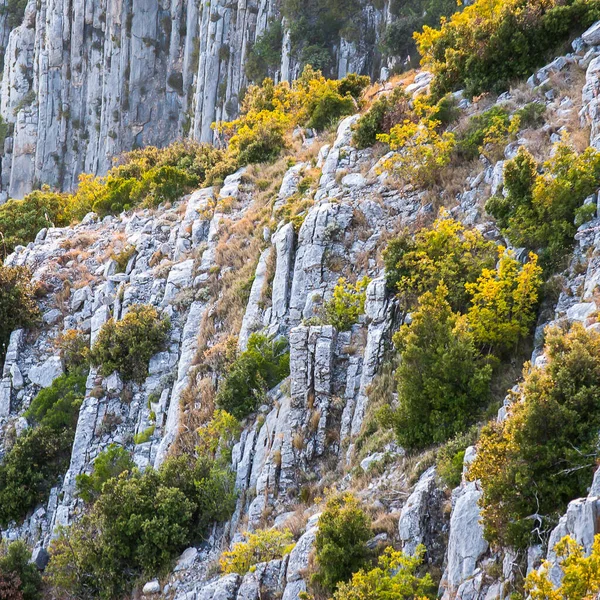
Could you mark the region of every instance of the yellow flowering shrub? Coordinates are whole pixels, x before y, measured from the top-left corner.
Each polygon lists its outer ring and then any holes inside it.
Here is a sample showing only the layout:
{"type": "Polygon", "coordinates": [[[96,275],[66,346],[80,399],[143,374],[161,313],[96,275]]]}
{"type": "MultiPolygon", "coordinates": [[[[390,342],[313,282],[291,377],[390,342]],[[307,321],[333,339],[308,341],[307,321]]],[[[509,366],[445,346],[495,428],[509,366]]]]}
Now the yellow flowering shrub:
{"type": "Polygon", "coordinates": [[[563,572],[563,578],[559,587],[555,588],[548,577],[550,565],[546,560],[538,570],[533,571],[526,577],[525,590],[529,593],[531,600],[594,600],[600,592],[600,534],[595,536],[591,554],[586,557],[583,548],[569,536],[562,538],[556,545],[554,550],[561,564],[563,572]]]}
{"type": "Polygon", "coordinates": [[[289,530],[281,531],[274,529],[266,529],[245,534],[247,541],[234,544],[232,550],[224,552],[219,561],[220,566],[223,573],[237,573],[243,576],[257,564],[281,558],[293,549],[293,537],[289,530]]]}
{"type": "Polygon", "coordinates": [[[435,184],[442,169],[449,164],[455,144],[455,135],[449,132],[439,132],[439,121],[425,119],[417,123],[407,120],[402,124],[397,125],[392,128],[389,134],[381,134],[377,136],[378,140],[388,144],[392,150],[397,151],[395,155],[384,162],[383,169],[391,171],[403,181],[418,186],[426,187],[435,184]]]}

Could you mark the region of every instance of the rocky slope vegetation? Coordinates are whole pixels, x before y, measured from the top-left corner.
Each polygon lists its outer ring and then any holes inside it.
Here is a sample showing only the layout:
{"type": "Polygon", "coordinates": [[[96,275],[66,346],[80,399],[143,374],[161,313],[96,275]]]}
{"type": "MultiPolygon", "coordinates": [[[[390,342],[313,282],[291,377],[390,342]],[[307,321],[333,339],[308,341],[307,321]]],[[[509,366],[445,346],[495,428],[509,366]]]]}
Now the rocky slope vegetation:
{"type": "MultiPolygon", "coordinates": [[[[114,485],[114,478],[84,489],[111,448],[126,449],[128,472],[158,473],[164,495],[170,458],[203,453],[231,471],[235,484],[235,508],[172,546],[185,552],[165,571],[164,561],[134,574],[132,583],[144,597],[195,600],[330,597],[333,592],[317,582],[320,533],[328,529],[337,493],[350,493],[370,520],[364,552],[391,546],[422,559],[444,599],[493,599],[523,592],[523,579],[546,559],[551,581],[560,586],[562,571],[554,545],[568,535],[589,554],[599,531],[600,481],[592,475],[597,453],[581,467],[589,494],[570,500],[563,516],[526,513],[538,526],[521,547],[491,537],[484,501],[489,490],[468,468],[487,453],[471,429],[486,420],[502,428],[527,396],[529,366],[520,374],[524,358],[542,371],[554,358],[544,344],[544,328],[582,325],[583,335],[596,336],[600,255],[599,183],[593,148],[599,148],[600,21],[572,43],[572,50],[537,70],[524,82],[497,96],[486,94],[471,100],[461,91],[421,110],[438,110],[435,122],[424,116],[396,120],[414,136],[429,136],[412,146],[401,129],[388,128],[379,144],[356,141],[365,115],[343,116],[336,127],[318,135],[291,127],[286,153],[269,163],[244,165],[222,181],[159,203],[118,204],[117,214],[89,213],[65,227],[48,226],[6,255],[3,269],[27,268],[38,287],[39,322],[10,332],[0,383],[0,459],[7,461],[21,440],[44,426],[39,397],[82,368],[85,376],[66,464],[21,518],[0,511],[4,541],[23,540],[33,551],[33,562],[43,571],[67,528],[86,521],[114,485]],[[393,374],[401,356],[407,365],[410,328],[419,326],[428,302],[436,307],[455,273],[431,287],[411,276],[427,278],[425,233],[450,222],[460,233],[468,270],[481,261],[466,290],[496,273],[496,244],[513,246],[506,263],[523,276],[513,298],[525,298],[521,315],[510,315],[508,326],[533,309],[522,287],[534,286],[537,261],[522,248],[534,233],[546,282],[540,310],[520,326],[507,353],[498,349],[505,338],[468,339],[456,352],[470,352],[493,397],[449,422],[449,432],[404,449],[398,409],[406,399],[393,374]],[[536,193],[553,198],[580,198],[557,235],[541,226],[521,232],[536,193]],[[246,568],[228,569],[223,553],[263,532],[280,530],[290,535],[273,553],[257,554],[246,568]],[[136,337],[132,354],[117,343],[119,327],[135,319],[141,305],[169,327],[136,337]],[[522,220],[510,219],[520,189],[514,182],[530,182],[522,220]],[[230,411],[240,423],[219,429],[217,408],[230,411]],[[418,253],[413,268],[389,281],[411,250],[418,253]],[[567,136],[575,149],[561,163],[561,143],[567,136]],[[111,330],[110,362],[98,349],[111,330]],[[452,109],[446,132],[439,129],[444,105],[452,109]],[[437,163],[418,153],[422,147],[433,148],[437,163]],[[568,166],[576,164],[582,183],[572,181],[568,166]],[[396,239],[401,249],[396,264],[390,259],[396,239]],[[142,372],[126,373],[141,361],[142,372]],[[523,244],[510,243],[520,233],[523,244]]],[[[277,3],[240,3],[214,3],[160,6],[91,3],[72,8],[31,2],[6,43],[1,113],[15,128],[6,139],[2,179],[12,197],[28,193],[34,180],[71,188],[80,172],[105,173],[113,156],[136,145],[165,144],[184,132],[204,142],[214,135],[210,123],[223,117],[247,82],[242,67],[246,45],[279,16],[277,3]],[[36,101],[22,103],[33,88],[36,101]]],[[[387,96],[418,109],[435,78],[421,71],[370,87],[362,96],[371,111],[387,96]]],[[[373,74],[379,65],[373,40],[336,43],[333,72],[340,77],[351,71],[373,74]]],[[[453,341],[476,327],[475,302],[448,297],[453,341]]],[[[301,61],[285,50],[291,42],[284,32],[280,81],[296,78],[301,61]]],[[[360,7],[374,29],[390,15],[385,7],[360,7]]],[[[48,597],[59,597],[67,576],[47,588],[48,597]]],[[[65,567],[52,556],[49,573],[65,567]]],[[[0,470],[0,485],[15,475],[0,470]]],[[[182,499],[177,512],[193,511],[182,499]]],[[[226,497],[224,478],[217,487],[226,497]]]]}

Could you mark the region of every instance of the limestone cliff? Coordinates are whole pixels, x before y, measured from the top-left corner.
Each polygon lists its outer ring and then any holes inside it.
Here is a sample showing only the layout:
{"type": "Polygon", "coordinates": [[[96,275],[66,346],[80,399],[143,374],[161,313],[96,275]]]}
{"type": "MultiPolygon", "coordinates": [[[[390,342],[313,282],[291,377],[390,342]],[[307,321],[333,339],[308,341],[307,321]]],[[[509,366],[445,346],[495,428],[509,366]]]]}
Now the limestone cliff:
{"type": "MultiPolygon", "coordinates": [[[[3,151],[0,202],[9,198],[20,198],[42,182],[58,189],[73,189],[81,172],[103,175],[121,152],[149,145],[163,146],[181,137],[190,137],[198,141],[213,141],[212,122],[234,118],[248,81],[244,69],[249,47],[271,24],[282,20],[278,0],[211,0],[205,3],[194,0],[111,0],[72,2],[61,0],[29,0],[22,23],[8,34],[6,20],[0,20],[0,53],[5,57],[0,104],[0,115],[10,128],[3,151]]],[[[342,77],[351,71],[379,77],[378,41],[387,13],[365,1],[360,40],[331,40],[335,64],[332,75],[342,77]]],[[[285,29],[280,66],[271,73],[277,80],[293,80],[299,73],[300,61],[285,29]]]]}

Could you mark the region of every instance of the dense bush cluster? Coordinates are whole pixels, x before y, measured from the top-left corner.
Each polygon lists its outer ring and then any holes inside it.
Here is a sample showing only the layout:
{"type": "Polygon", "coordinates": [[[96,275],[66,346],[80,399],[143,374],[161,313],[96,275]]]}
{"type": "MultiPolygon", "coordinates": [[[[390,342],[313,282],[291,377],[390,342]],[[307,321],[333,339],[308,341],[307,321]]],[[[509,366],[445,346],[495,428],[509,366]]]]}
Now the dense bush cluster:
{"type": "Polygon", "coordinates": [[[85,174],[80,176],[78,188],[74,193],[55,193],[46,188],[32,192],[22,200],[10,200],[0,207],[0,232],[4,242],[4,252],[11,252],[17,244],[26,244],[33,240],[40,229],[51,226],[65,226],[74,220],[79,220],[92,210],[102,216],[121,212],[140,204],[155,206],[164,201],[174,201],[201,184],[219,180],[235,168],[225,165],[224,152],[209,145],[202,145],[187,141],[175,143],[164,149],[151,147],[126,153],[104,178],[85,174]]]}
{"type": "Polygon", "coordinates": [[[449,92],[464,88],[469,96],[486,91],[502,92],[506,90],[510,82],[530,75],[536,67],[542,66],[558,47],[567,40],[573,32],[582,32],[600,17],[600,9],[596,3],[583,0],[569,0],[565,2],[538,0],[478,0],[442,23],[438,30],[426,25],[421,33],[415,35],[423,66],[432,71],[435,77],[432,87],[433,93],[439,97],[449,92]]]}
{"type": "Polygon", "coordinates": [[[355,572],[367,565],[370,558],[370,552],[366,544],[371,537],[370,520],[368,516],[361,508],[356,498],[349,494],[330,497],[319,519],[319,527],[315,542],[315,557],[317,569],[312,578],[312,582],[328,592],[333,592],[338,584],[349,580],[355,572]]]}
{"type": "Polygon", "coordinates": [[[90,354],[90,359],[93,365],[99,367],[103,375],[108,376],[114,371],[118,371],[124,380],[141,383],[148,376],[148,365],[150,358],[164,347],[170,328],[170,320],[166,317],[160,317],[157,310],[153,307],[148,305],[133,305],[119,322],[111,318],[103,325],[94,344],[90,354]]]}
{"type": "Polygon", "coordinates": [[[8,343],[12,332],[17,329],[31,327],[37,323],[39,316],[39,310],[35,299],[35,295],[37,286],[31,281],[31,272],[25,267],[7,267],[0,264],[0,364],[3,363],[8,343]]]}
{"type": "Polygon", "coordinates": [[[543,174],[538,173],[539,166],[531,154],[521,147],[516,157],[505,165],[504,180],[505,196],[491,197],[486,204],[486,210],[496,218],[502,231],[516,247],[524,247],[539,253],[541,263],[547,271],[552,271],[562,266],[566,254],[571,247],[577,227],[591,217],[595,211],[595,204],[583,205],[585,199],[596,191],[600,185],[600,152],[590,147],[580,154],[568,145],[561,143],[556,148],[556,152],[543,166],[543,174]]]}
{"type": "Polygon", "coordinates": [[[169,568],[174,557],[192,542],[200,540],[210,522],[226,520],[235,505],[234,482],[232,473],[211,457],[195,458],[187,456],[168,458],[158,471],[148,468],[142,473],[135,469],[125,472],[104,482],[101,493],[89,511],[74,526],[61,530],[51,547],[51,559],[47,569],[48,580],[54,598],[120,598],[141,575],[154,576],[169,568]]]}
{"type": "Polygon", "coordinates": [[[300,125],[322,130],[334,124],[340,117],[354,113],[356,109],[356,101],[361,92],[370,82],[369,78],[350,75],[341,80],[326,80],[321,73],[307,66],[299,79],[290,84],[285,81],[275,86],[271,79],[266,79],[261,86],[249,86],[242,107],[242,115],[234,121],[217,123],[213,126],[228,144],[228,155],[230,162],[238,166],[250,163],[270,161],[277,157],[286,144],[286,137],[296,125],[300,125]]]}
{"type": "Polygon", "coordinates": [[[31,554],[22,541],[16,541],[9,544],[5,542],[0,542],[0,599],[5,600],[40,600],[42,596],[42,578],[36,566],[30,562],[31,554]]]}
{"type": "Polygon", "coordinates": [[[549,364],[544,368],[526,366],[522,385],[523,399],[512,404],[508,419],[501,423],[492,422],[483,429],[478,445],[478,454],[469,471],[469,477],[480,480],[483,491],[481,503],[486,538],[495,543],[525,547],[532,539],[532,531],[549,532],[571,499],[585,495],[594,467],[592,457],[596,455],[600,423],[600,334],[585,330],[581,324],[574,324],[568,333],[554,327],[546,332],[546,353],[549,364]]]}
{"type": "Polygon", "coordinates": [[[22,520],[29,511],[45,500],[52,486],[68,466],[80,406],[85,393],[85,376],[80,370],[57,378],[50,387],[40,391],[34,399],[25,415],[33,426],[19,436],[4,456],[0,468],[0,525],[6,527],[10,522],[22,520]]]}
{"type": "Polygon", "coordinates": [[[252,334],[248,342],[247,350],[241,353],[229,368],[227,374],[219,387],[216,399],[217,406],[240,419],[255,411],[265,399],[266,392],[272,388],[289,375],[289,353],[287,349],[287,341],[282,338],[271,340],[263,335],[252,334]]]}
{"type": "Polygon", "coordinates": [[[516,260],[513,255],[485,240],[477,230],[469,229],[444,215],[429,228],[421,230],[413,237],[406,233],[390,241],[384,255],[387,286],[397,292],[401,308],[410,314],[410,320],[393,336],[400,358],[396,374],[398,385],[398,405],[396,409],[384,408],[380,414],[383,421],[395,427],[399,442],[407,448],[422,448],[432,443],[444,442],[462,432],[480,417],[490,398],[490,383],[494,367],[509,350],[514,351],[522,340],[528,336],[535,321],[542,272],[534,254],[524,266],[516,260]],[[494,269],[495,257],[499,251],[500,259],[494,269]]]}

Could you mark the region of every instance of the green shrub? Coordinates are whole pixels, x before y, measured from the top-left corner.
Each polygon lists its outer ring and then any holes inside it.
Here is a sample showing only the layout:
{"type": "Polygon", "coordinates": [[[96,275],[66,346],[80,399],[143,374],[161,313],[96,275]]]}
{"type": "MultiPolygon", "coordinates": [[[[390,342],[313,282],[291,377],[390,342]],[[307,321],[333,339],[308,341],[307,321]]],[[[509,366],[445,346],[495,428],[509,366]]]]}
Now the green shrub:
{"type": "Polygon", "coordinates": [[[57,431],[64,429],[75,429],[82,399],[85,395],[86,387],[86,374],[80,371],[62,375],[55,379],[50,387],[40,390],[33,400],[24,415],[33,425],[46,425],[57,431]]]}
{"type": "Polygon", "coordinates": [[[362,569],[352,575],[352,579],[347,583],[341,582],[333,596],[333,600],[388,600],[393,598],[395,600],[432,599],[436,597],[436,586],[429,573],[420,575],[425,547],[421,544],[411,557],[388,546],[378,560],[378,566],[370,570],[362,569]]]}
{"type": "Polygon", "coordinates": [[[369,517],[361,508],[356,498],[349,494],[331,497],[328,501],[326,507],[319,519],[319,527],[315,541],[315,557],[317,570],[312,577],[313,582],[331,593],[340,582],[348,581],[356,571],[366,565],[370,557],[366,542],[372,537],[369,517]]]}
{"type": "Polygon", "coordinates": [[[35,298],[36,286],[31,280],[31,272],[26,267],[7,267],[0,264],[0,363],[3,363],[7,347],[12,331],[33,326],[39,321],[39,311],[35,298]]]}
{"type": "Polygon", "coordinates": [[[248,78],[251,82],[258,83],[263,81],[270,73],[278,68],[281,62],[283,34],[282,23],[278,20],[274,20],[269,26],[255,41],[249,49],[246,57],[245,66],[245,71],[248,78]]]}
{"type": "Polygon", "coordinates": [[[256,564],[281,558],[293,548],[293,537],[289,531],[280,531],[276,529],[262,529],[252,533],[246,533],[246,541],[234,544],[232,550],[224,552],[219,561],[222,573],[237,573],[243,576],[256,564]]]}
{"type": "Polygon", "coordinates": [[[460,222],[448,217],[447,213],[443,212],[431,227],[422,229],[413,237],[407,232],[390,241],[383,254],[387,286],[389,290],[397,292],[405,309],[413,306],[417,298],[427,291],[433,292],[442,280],[448,289],[448,300],[454,310],[465,310],[469,300],[464,284],[476,282],[484,268],[493,268],[497,254],[495,243],[486,241],[478,230],[465,228],[460,222]]]}
{"type": "Polygon", "coordinates": [[[437,471],[440,477],[448,487],[454,488],[461,484],[465,451],[468,447],[474,445],[477,439],[478,433],[478,428],[473,425],[467,432],[458,434],[450,439],[439,448],[436,454],[436,465],[437,471]]]}
{"type": "Polygon", "coordinates": [[[546,111],[546,103],[534,101],[534,102],[529,103],[514,113],[519,117],[521,128],[535,127],[540,127],[544,122],[544,115],[546,111]]]}
{"type": "Polygon", "coordinates": [[[47,499],[48,493],[58,478],[68,467],[80,406],[85,394],[86,377],[80,371],[58,377],[49,388],[42,389],[34,399],[25,415],[31,422],[33,426],[25,431],[15,442],[6,453],[0,466],[0,525],[6,526],[12,521],[18,521],[24,518],[28,511],[47,499]]]}
{"type": "Polygon", "coordinates": [[[201,538],[210,523],[227,519],[235,506],[234,479],[231,471],[222,469],[215,461],[181,456],[168,459],[158,471],[148,468],[143,474],[135,469],[107,480],[102,487],[102,492],[88,513],[78,522],[69,528],[61,530],[51,546],[51,559],[47,569],[48,582],[56,597],[115,598],[127,594],[136,580],[142,576],[151,577],[166,570],[176,556],[192,542],[201,538]]]}
{"type": "Polygon", "coordinates": [[[525,366],[522,388],[523,400],[512,403],[508,418],[502,423],[493,422],[482,429],[477,456],[469,471],[469,478],[480,480],[483,493],[481,504],[486,538],[493,543],[524,548],[538,536],[532,532],[549,533],[572,499],[586,494],[596,463],[589,458],[596,456],[600,415],[600,334],[587,330],[577,322],[568,333],[558,328],[547,329],[545,350],[548,362],[545,368],[525,366]]]}
{"type": "Polygon", "coordinates": [[[382,96],[374,102],[369,111],[362,115],[354,126],[353,143],[357,148],[362,149],[372,146],[377,142],[377,135],[382,134],[389,134],[392,127],[407,120],[415,121],[416,117],[412,111],[409,104],[409,99],[401,87],[396,87],[391,94],[382,96]]]}
{"type": "Polygon", "coordinates": [[[359,99],[363,91],[370,85],[371,81],[368,76],[361,76],[354,73],[350,73],[340,80],[339,81],[338,93],[343,97],[350,96],[357,100],[359,99]]]}
{"type": "Polygon", "coordinates": [[[112,443],[108,448],[97,456],[93,464],[93,470],[91,474],[79,474],[76,478],[77,494],[86,502],[90,503],[96,500],[100,495],[103,486],[107,481],[120,475],[126,471],[131,471],[135,465],[131,458],[130,453],[123,448],[112,443]]]}
{"type": "Polygon", "coordinates": [[[394,411],[389,407],[383,417],[395,426],[399,443],[406,448],[415,449],[423,448],[433,443],[445,441],[460,432],[476,421],[489,398],[489,385],[492,369],[479,354],[465,317],[452,312],[449,302],[447,289],[442,282],[434,292],[426,292],[419,300],[418,308],[411,314],[411,325],[403,325],[395,335],[394,340],[400,352],[400,363],[396,373],[398,385],[398,407],[394,411]]]}
{"type": "Polygon", "coordinates": [[[106,376],[117,370],[125,380],[141,383],[148,376],[148,363],[151,357],[164,348],[170,328],[170,320],[166,317],[160,317],[156,308],[148,305],[133,305],[121,321],[116,321],[112,318],[103,325],[90,354],[92,365],[99,367],[102,374],[106,376]]]}
{"type": "Polygon", "coordinates": [[[348,284],[344,278],[340,278],[337,285],[335,286],[332,298],[324,304],[324,318],[325,322],[332,325],[339,331],[347,331],[355,324],[363,313],[366,299],[366,289],[370,281],[369,277],[365,277],[354,284],[348,284]]]}
{"type": "Polygon", "coordinates": [[[309,120],[307,126],[321,131],[333,125],[343,116],[352,115],[355,111],[355,104],[353,99],[350,95],[342,96],[338,93],[332,90],[327,90],[319,99],[313,110],[309,120]]]}
{"type": "MultiPolygon", "coordinates": [[[[18,585],[15,585],[15,595],[0,596],[9,600],[13,599],[32,600],[38,600],[42,598],[42,578],[35,564],[30,562],[31,553],[20,539],[9,544],[0,542],[0,576],[12,576],[18,578],[18,585]]],[[[0,593],[4,590],[0,586],[0,593]]]]}
{"type": "Polygon", "coordinates": [[[520,117],[511,117],[508,111],[500,106],[495,106],[479,115],[471,117],[465,130],[459,134],[456,147],[457,154],[462,158],[468,160],[476,158],[479,154],[486,153],[486,146],[491,145],[496,151],[491,158],[496,159],[512,135],[516,133],[520,125],[520,117]]]}
{"type": "Polygon", "coordinates": [[[248,342],[247,350],[239,355],[230,368],[225,378],[219,387],[216,399],[217,406],[239,419],[244,418],[259,407],[264,400],[266,392],[272,388],[289,375],[289,353],[287,349],[287,341],[283,339],[270,340],[265,336],[257,334],[252,334],[248,342]]]}
{"type": "Polygon", "coordinates": [[[65,196],[47,191],[34,191],[26,196],[23,200],[11,200],[0,206],[0,236],[5,253],[11,253],[17,245],[25,245],[34,240],[38,232],[45,227],[56,226],[63,226],[69,223],[64,214],[66,203],[65,196]]]}
{"type": "Polygon", "coordinates": [[[577,227],[576,220],[577,212],[582,206],[585,199],[596,191],[600,185],[600,152],[590,147],[580,154],[566,144],[559,144],[553,157],[543,165],[544,172],[538,175],[538,165],[526,148],[520,148],[516,157],[504,166],[504,184],[506,196],[491,197],[486,204],[486,210],[496,218],[501,229],[514,246],[536,251],[540,256],[540,261],[546,272],[551,272],[563,264],[566,253],[570,250],[577,227]]]}
{"type": "Polygon", "coordinates": [[[148,442],[154,433],[155,429],[155,425],[151,425],[144,430],[136,434],[135,433],[133,440],[136,445],[142,444],[148,442]]]}
{"type": "Polygon", "coordinates": [[[175,202],[194,189],[198,184],[198,179],[195,175],[191,175],[179,168],[167,165],[163,165],[149,170],[142,175],[141,179],[132,190],[132,200],[134,204],[139,204],[143,203],[148,206],[155,207],[164,202],[175,202]]]}
{"type": "Polygon", "coordinates": [[[537,67],[544,65],[573,33],[582,32],[600,17],[600,10],[596,3],[583,0],[570,0],[566,2],[534,0],[478,0],[440,25],[438,30],[425,26],[421,34],[415,34],[418,49],[422,57],[422,65],[433,72],[435,76],[432,86],[433,93],[440,97],[449,92],[464,88],[470,96],[487,91],[501,92],[506,90],[511,81],[529,76],[537,67]]]}
{"type": "Polygon", "coordinates": [[[60,474],[64,472],[68,466],[73,438],[73,432],[63,432],[57,431],[48,426],[41,426],[27,430],[21,435],[4,457],[0,469],[0,525],[6,527],[13,521],[17,522],[23,519],[29,511],[47,499],[50,490],[60,474]]]}

